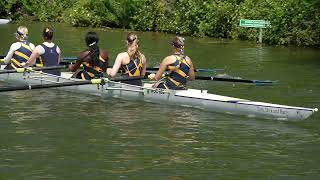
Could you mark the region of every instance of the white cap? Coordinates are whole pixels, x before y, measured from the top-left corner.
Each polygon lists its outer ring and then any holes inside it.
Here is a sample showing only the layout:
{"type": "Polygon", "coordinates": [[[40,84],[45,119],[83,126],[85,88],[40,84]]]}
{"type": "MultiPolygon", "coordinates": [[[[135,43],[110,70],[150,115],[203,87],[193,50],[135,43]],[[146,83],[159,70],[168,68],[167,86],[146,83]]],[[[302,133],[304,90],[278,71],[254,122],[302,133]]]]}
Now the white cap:
{"type": "Polygon", "coordinates": [[[27,37],[28,33],[28,29],[24,26],[19,26],[16,32],[15,33],[17,39],[22,40],[26,40],[28,36],[27,37]]]}

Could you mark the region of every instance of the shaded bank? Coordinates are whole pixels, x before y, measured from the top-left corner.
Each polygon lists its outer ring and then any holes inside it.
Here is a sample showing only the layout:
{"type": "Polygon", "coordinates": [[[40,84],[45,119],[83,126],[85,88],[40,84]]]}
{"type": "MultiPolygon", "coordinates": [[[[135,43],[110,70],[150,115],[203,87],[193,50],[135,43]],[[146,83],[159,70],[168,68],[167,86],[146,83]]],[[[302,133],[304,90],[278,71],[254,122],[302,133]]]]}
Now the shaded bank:
{"type": "Polygon", "coordinates": [[[320,47],[320,0],[215,0],[217,1],[207,0],[126,0],[67,0],[63,1],[53,0],[36,0],[32,1],[28,0],[5,0],[0,2],[0,15],[5,16],[11,13],[12,18],[15,19],[34,17],[35,20],[44,21],[51,21],[66,22],[76,26],[114,27],[126,28],[144,31],[156,31],[195,36],[206,36],[220,38],[228,38],[246,40],[257,40],[258,29],[238,27],[240,18],[253,19],[263,19],[271,21],[271,27],[265,30],[264,39],[265,43],[276,45],[290,45],[310,47],[320,47]]]}

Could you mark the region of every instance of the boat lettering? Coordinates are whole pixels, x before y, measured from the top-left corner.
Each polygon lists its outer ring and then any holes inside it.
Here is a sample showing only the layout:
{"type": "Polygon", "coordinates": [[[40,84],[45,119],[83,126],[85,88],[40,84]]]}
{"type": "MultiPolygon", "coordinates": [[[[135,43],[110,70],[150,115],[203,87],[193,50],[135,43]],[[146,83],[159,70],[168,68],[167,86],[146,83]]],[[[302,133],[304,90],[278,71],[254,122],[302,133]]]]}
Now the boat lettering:
{"type": "Polygon", "coordinates": [[[158,94],[164,94],[164,93],[163,89],[154,89],[150,90],[147,91],[149,95],[149,93],[158,94]]]}
{"type": "Polygon", "coordinates": [[[280,108],[262,107],[257,107],[258,112],[263,112],[267,113],[280,114],[284,115],[288,114],[288,111],[285,110],[280,108]]]}

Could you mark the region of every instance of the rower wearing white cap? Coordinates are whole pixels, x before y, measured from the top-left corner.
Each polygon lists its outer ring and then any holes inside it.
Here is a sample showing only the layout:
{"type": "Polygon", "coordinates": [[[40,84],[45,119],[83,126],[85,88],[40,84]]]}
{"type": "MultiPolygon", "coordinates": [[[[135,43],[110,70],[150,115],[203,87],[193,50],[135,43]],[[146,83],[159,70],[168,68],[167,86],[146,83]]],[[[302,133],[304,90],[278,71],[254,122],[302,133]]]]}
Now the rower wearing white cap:
{"type": "Polygon", "coordinates": [[[24,63],[28,61],[30,56],[31,56],[32,52],[35,47],[34,44],[30,43],[28,40],[28,31],[27,27],[23,26],[19,26],[16,32],[15,33],[16,39],[19,41],[12,44],[9,51],[4,59],[4,63],[7,64],[9,64],[5,69],[21,68],[24,63]]]}

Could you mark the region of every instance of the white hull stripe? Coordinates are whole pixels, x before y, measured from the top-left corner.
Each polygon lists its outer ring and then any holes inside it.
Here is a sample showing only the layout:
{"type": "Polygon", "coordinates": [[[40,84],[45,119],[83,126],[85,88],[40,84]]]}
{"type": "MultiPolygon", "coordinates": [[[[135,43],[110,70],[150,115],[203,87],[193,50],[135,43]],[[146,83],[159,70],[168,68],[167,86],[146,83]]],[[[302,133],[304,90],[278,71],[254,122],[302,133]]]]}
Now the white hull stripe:
{"type": "MultiPolygon", "coordinates": [[[[277,108],[286,109],[300,110],[309,111],[313,111],[311,112],[315,111],[314,109],[306,108],[302,108],[288,107],[272,106],[264,105],[260,105],[250,104],[246,103],[246,101],[242,101],[230,100],[231,101],[225,100],[227,101],[222,100],[218,100],[203,98],[192,97],[179,95],[175,95],[173,96],[180,97],[194,99],[204,100],[211,101],[222,102],[226,103],[241,104],[254,106],[263,107],[277,108]]],[[[255,102],[253,101],[248,101],[249,102],[255,102]]]]}

